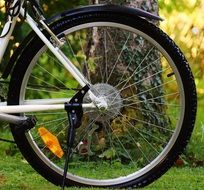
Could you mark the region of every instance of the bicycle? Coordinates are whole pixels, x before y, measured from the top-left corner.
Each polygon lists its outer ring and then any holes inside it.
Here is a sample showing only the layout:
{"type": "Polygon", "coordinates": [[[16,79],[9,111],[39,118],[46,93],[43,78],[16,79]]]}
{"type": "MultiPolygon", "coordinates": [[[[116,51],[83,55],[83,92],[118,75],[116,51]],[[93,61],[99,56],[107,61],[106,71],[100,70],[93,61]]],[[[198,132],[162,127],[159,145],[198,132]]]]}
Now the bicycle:
{"type": "Polygon", "coordinates": [[[119,188],[144,186],[154,181],[168,170],[184,149],[190,137],[194,125],[196,112],[196,91],[193,76],[184,55],[171,39],[157,27],[145,19],[150,19],[158,21],[162,18],[141,10],[113,5],[100,5],[78,8],[58,14],[50,19],[45,19],[39,3],[35,0],[23,1],[23,0],[8,1],[7,8],[8,20],[3,29],[0,40],[0,58],[2,58],[15,25],[18,16],[23,17],[33,30],[20,45],[11,57],[9,65],[3,75],[6,79],[11,72],[7,101],[0,104],[0,120],[9,122],[14,139],[24,157],[35,170],[45,178],[56,185],[67,186],[83,186],[119,188]],[[27,9],[28,5],[32,8],[32,17],[27,9]]]}

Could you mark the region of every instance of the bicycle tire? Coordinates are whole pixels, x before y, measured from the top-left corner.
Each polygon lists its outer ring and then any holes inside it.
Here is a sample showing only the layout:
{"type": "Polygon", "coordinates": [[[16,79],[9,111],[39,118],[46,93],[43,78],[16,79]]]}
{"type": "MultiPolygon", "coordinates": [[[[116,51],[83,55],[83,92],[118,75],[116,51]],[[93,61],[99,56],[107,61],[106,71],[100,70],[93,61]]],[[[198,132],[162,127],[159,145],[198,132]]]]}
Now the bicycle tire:
{"type": "MultiPolygon", "coordinates": [[[[91,62],[90,68],[94,70],[95,74],[87,74],[91,70],[87,70],[78,66],[88,78],[90,77],[92,81],[99,77],[94,83],[94,88],[97,92],[101,90],[105,96],[107,91],[111,91],[114,95],[110,101],[117,99],[114,104],[109,113],[105,114],[98,113],[85,115],[84,123],[86,124],[86,119],[93,121],[97,127],[91,135],[96,136],[90,142],[92,147],[85,151],[89,152],[85,156],[76,148],[74,157],[77,161],[73,163],[73,170],[69,171],[66,182],[67,186],[74,185],[81,186],[114,187],[120,188],[125,187],[139,187],[147,185],[155,180],[167,171],[185,148],[188,142],[192,132],[195,120],[196,110],[196,91],[192,73],[188,64],[182,53],[172,40],[156,26],[139,17],[130,17],[113,12],[110,13],[99,11],[76,15],[72,18],[66,17],[52,24],[52,28],[56,34],[62,34],[69,35],[68,40],[75,42],[82,40],[87,46],[78,43],[77,52],[83,54],[77,59],[83,59],[83,55],[87,61],[88,54],[82,51],[83,47],[88,47],[87,43],[88,39],[85,34],[89,33],[87,27],[100,28],[108,30],[112,28],[109,34],[111,37],[107,42],[112,40],[114,37],[125,41],[122,46],[110,45],[109,51],[120,52],[124,53],[123,60],[128,57],[126,53],[130,53],[122,49],[134,49],[135,53],[137,45],[132,44],[133,40],[127,39],[126,32],[130,36],[141,40],[139,44],[143,49],[137,50],[143,59],[155,49],[157,61],[159,60],[158,69],[164,68],[162,74],[158,74],[158,78],[154,78],[155,74],[150,75],[148,74],[154,71],[155,67],[148,68],[148,64],[142,66],[143,61],[140,60],[139,67],[143,67],[140,74],[134,77],[141,77],[145,76],[145,84],[138,84],[134,89],[118,96],[117,84],[121,82],[116,80],[115,88],[111,86],[115,79],[111,77],[113,68],[109,68],[109,76],[106,82],[98,83],[98,80],[102,80],[99,75],[91,62]],[[128,94],[135,93],[134,97],[142,93],[147,95],[138,98],[141,104],[137,108],[127,108],[123,105],[130,103],[136,107],[136,102],[131,103],[132,97],[126,98],[128,94]],[[101,129],[103,133],[112,131],[111,135],[116,134],[115,138],[119,140],[115,143],[108,135],[109,140],[105,139],[105,135],[97,141],[101,129]],[[107,175],[115,170],[115,164],[124,174],[113,174],[117,177],[107,175]],[[149,91],[158,87],[162,87],[156,93],[159,97],[154,97],[149,91]],[[97,175],[85,177],[87,170],[91,170],[97,175]],[[112,129],[114,121],[117,129],[123,130],[123,132],[112,129]],[[77,40],[73,40],[78,32],[81,36],[77,40]],[[129,126],[136,128],[137,132],[133,132],[128,127],[129,126]],[[96,167],[98,163],[104,164],[102,169],[96,167]],[[161,137],[165,142],[158,143],[157,139],[161,137]],[[128,132],[128,137],[134,141],[130,143],[126,138],[128,132]],[[134,145],[137,149],[136,153],[130,147],[134,145]],[[100,150],[96,149],[99,145],[104,146],[100,150]],[[178,104],[177,107],[170,108],[173,104],[178,104]],[[142,46],[148,43],[152,45],[147,47],[142,46]],[[152,84],[157,79],[159,80],[156,85],[152,84]],[[173,76],[172,83],[167,81],[173,76]],[[127,128],[120,128],[125,123],[127,128]],[[157,105],[166,103],[164,107],[157,105]],[[138,138],[133,139],[131,133],[138,138]],[[81,169],[84,173],[76,173],[81,169]],[[109,176],[103,178],[102,174],[109,176]],[[166,73],[165,69],[171,69],[166,73]],[[121,140],[125,141],[121,146],[121,140]],[[139,88],[144,91],[140,93],[139,88]],[[160,53],[158,58],[157,50],[160,53]],[[146,72],[141,72],[147,68],[146,72]],[[129,155],[134,155],[134,159],[129,155]],[[76,164],[81,164],[79,168],[76,164]],[[155,126],[154,131],[151,127],[155,126]],[[123,171],[129,167],[129,170],[123,171]],[[103,173],[102,170],[108,170],[103,173]],[[154,80],[150,80],[153,76],[154,80]],[[105,84],[108,80],[109,84],[105,84]],[[170,97],[162,99],[166,96],[170,97]],[[173,129],[171,125],[175,125],[173,129]],[[106,126],[110,126],[107,130],[106,126]],[[154,103],[154,106],[149,105],[154,103]],[[123,33],[125,37],[121,36],[123,33]]],[[[57,62],[49,57],[44,56],[44,52],[47,51],[39,37],[35,37],[28,45],[18,59],[12,74],[8,95],[8,105],[15,105],[24,104],[24,99],[44,96],[50,98],[55,98],[54,90],[61,92],[60,97],[69,89],[73,95],[78,85],[71,80],[67,82],[64,88],[60,87],[61,82],[66,77],[71,77],[60,71],[61,78],[54,78],[54,84],[48,84],[46,76],[48,74],[53,75],[55,67],[48,65],[57,62]],[[46,71],[39,64],[48,61],[46,71]],[[34,85],[39,86],[45,86],[40,90],[34,89],[34,85]],[[34,68],[38,66],[42,69],[36,72],[34,68]],[[71,83],[74,83],[72,88],[66,86],[71,83]],[[30,85],[30,81],[35,83],[30,85]],[[33,92],[29,94],[29,89],[33,92]]],[[[57,185],[61,185],[63,170],[62,163],[53,156],[45,146],[41,147],[43,143],[39,136],[38,130],[39,124],[28,132],[20,133],[15,125],[11,125],[11,131],[18,146],[23,155],[33,168],[44,177],[51,182],[57,185]]],[[[125,66],[121,63],[120,65],[116,64],[111,64],[119,69],[123,68],[123,79],[125,69],[127,76],[132,79],[134,72],[137,68],[129,64],[125,66]],[[129,69],[130,66],[134,67],[129,69]]],[[[76,55],[72,52],[74,48],[68,49],[66,55],[74,59],[76,55]]],[[[39,122],[49,119],[49,112],[45,112],[46,116],[39,116],[39,122]]],[[[61,124],[53,119],[53,125],[59,127],[61,124]]],[[[83,143],[80,137],[78,142],[74,142],[76,146],[80,146],[80,143],[83,143]]],[[[111,54],[108,62],[112,61],[113,52],[111,54]]],[[[53,129],[52,133],[56,133],[56,137],[59,132],[53,129]]],[[[84,101],[90,101],[86,96],[84,101]]],[[[61,111],[55,118],[60,116],[61,111]]],[[[102,54],[106,57],[105,53],[105,50],[102,54]]],[[[93,61],[97,63],[96,57],[93,61]]],[[[49,125],[47,129],[52,129],[49,125]]],[[[67,43],[70,47],[71,42],[67,43]]],[[[121,59],[118,56],[116,60],[121,59]]],[[[95,56],[100,59],[99,55],[95,56]]]]}

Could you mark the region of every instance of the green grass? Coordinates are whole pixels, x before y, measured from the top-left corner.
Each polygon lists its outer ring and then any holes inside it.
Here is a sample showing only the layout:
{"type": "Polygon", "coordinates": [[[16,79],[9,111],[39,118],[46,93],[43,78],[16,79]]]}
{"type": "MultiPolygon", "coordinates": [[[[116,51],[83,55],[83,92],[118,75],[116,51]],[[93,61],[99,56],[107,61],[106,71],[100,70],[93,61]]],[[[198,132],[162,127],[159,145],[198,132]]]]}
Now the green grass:
{"type": "MultiPolygon", "coordinates": [[[[0,161],[0,189],[3,190],[35,190],[33,189],[44,190],[48,189],[51,190],[56,190],[61,188],[57,187],[48,182],[35,172],[24,160],[20,158],[20,155],[14,157],[8,156],[2,157],[0,161]]],[[[203,189],[204,185],[204,168],[190,168],[186,167],[182,168],[177,168],[173,167],[173,168],[158,180],[152,184],[143,189],[146,190],[157,190],[161,189],[170,190],[187,190],[185,189],[199,190],[203,189]]],[[[99,188],[81,188],[82,190],[89,189],[95,190],[99,188]]],[[[68,188],[73,190],[78,188],[68,188]]]]}
{"type": "MultiPolygon", "coordinates": [[[[61,187],[57,187],[47,181],[43,178],[35,171],[31,167],[22,157],[20,153],[17,148],[14,148],[15,145],[7,143],[0,142],[0,190],[57,190],[61,187]]],[[[167,173],[150,185],[142,189],[145,190],[202,190],[204,186],[204,167],[185,167],[180,168],[172,167],[167,173]]],[[[204,100],[199,101],[199,105],[197,119],[196,124],[191,141],[189,145],[187,150],[188,154],[192,154],[197,160],[204,160],[204,115],[203,117],[204,110],[204,100]]],[[[9,131],[5,132],[5,128],[4,130],[0,130],[0,137],[4,137],[12,139],[11,135],[9,131]]],[[[98,188],[81,188],[83,190],[98,190],[98,188]]],[[[76,188],[68,188],[71,190],[75,190],[80,188],[75,187],[76,188]]],[[[184,165],[188,166],[188,164],[184,165]]]]}
{"type": "MultiPolygon", "coordinates": [[[[57,187],[47,181],[31,168],[31,166],[24,160],[19,152],[16,153],[17,149],[13,148],[14,145],[9,144],[1,142],[0,145],[0,150],[1,154],[0,159],[0,189],[3,190],[48,190],[46,189],[53,190],[57,190],[61,187],[57,187]]],[[[163,176],[152,184],[142,189],[147,190],[187,190],[185,189],[192,190],[202,190],[204,186],[204,168],[191,168],[187,167],[179,168],[173,167],[163,176]]],[[[98,190],[98,188],[81,188],[83,190],[98,190]]],[[[75,187],[68,189],[75,190],[80,188],[75,187]]],[[[9,135],[3,135],[8,136],[9,135]]]]}

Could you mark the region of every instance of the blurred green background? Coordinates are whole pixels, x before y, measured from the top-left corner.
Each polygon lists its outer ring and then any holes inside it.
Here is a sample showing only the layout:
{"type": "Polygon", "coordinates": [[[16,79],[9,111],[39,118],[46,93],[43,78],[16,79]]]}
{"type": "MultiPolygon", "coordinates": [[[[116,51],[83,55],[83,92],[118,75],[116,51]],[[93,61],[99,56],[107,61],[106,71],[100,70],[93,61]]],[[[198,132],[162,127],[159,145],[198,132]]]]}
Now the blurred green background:
{"type": "Polygon", "coordinates": [[[160,26],[177,44],[181,49],[185,55],[190,65],[194,75],[197,88],[198,98],[198,107],[196,123],[193,134],[187,149],[184,154],[183,158],[186,162],[185,163],[192,166],[204,166],[204,103],[204,38],[204,0],[190,0],[187,2],[183,0],[175,1],[177,0],[159,0],[160,12],[160,16],[166,20],[161,22],[160,26]]]}
{"type": "MultiPolygon", "coordinates": [[[[159,4],[159,15],[166,20],[160,23],[160,27],[174,40],[184,53],[193,71],[197,87],[198,99],[198,107],[197,118],[195,128],[191,139],[187,149],[181,157],[183,161],[182,165],[195,166],[204,166],[204,97],[204,28],[204,0],[187,0],[189,1],[181,0],[158,0],[159,4]]],[[[84,0],[42,0],[41,2],[43,6],[45,12],[48,17],[53,14],[76,6],[88,4],[88,1],[84,0]]],[[[18,27],[14,34],[15,38],[12,37],[10,45],[10,50],[6,52],[6,54],[0,66],[0,72],[2,72],[10,56],[23,38],[28,34],[29,30],[28,26],[25,24],[21,26],[18,22],[18,27]]],[[[4,14],[5,10],[3,6],[4,4],[4,0],[0,0],[0,32],[4,23],[4,14]]],[[[0,94],[6,99],[6,85],[0,84],[0,94]]],[[[3,127],[0,131],[6,130],[6,127],[3,127]]]]}

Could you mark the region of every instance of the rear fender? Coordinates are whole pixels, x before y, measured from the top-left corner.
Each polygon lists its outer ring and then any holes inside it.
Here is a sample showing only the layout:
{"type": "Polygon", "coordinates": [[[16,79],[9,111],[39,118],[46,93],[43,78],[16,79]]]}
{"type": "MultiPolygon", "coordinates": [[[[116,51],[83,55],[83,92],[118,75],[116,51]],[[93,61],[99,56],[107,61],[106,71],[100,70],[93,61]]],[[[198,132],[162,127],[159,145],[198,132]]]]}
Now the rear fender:
{"type": "MultiPolygon", "coordinates": [[[[158,21],[162,21],[163,19],[162,18],[158,16],[145,11],[137,8],[132,8],[124,6],[114,5],[108,4],[110,5],[97,5],[87,6],[79,8],[68,10],[64,12],[58,14],[52,17],[46,21],[48,25],[53,26],[59,21],[63,18],[67,18],[66,19],[82,16],[85,14],[92,13],[114,13],[119,15],[123,15],[133,17],[141,17],[158,21]]],[[[23,41],[20,45],[15,51],[4,70],[2,75],[1,77],[5,79],[7,78],[12,71],[14,66],[16,62],[20,56],[24,51],[29,44],[33,42],[34,38],[37,38],[36,34],[32,31],[23,41]]]]}

